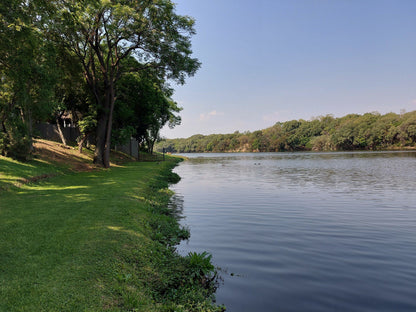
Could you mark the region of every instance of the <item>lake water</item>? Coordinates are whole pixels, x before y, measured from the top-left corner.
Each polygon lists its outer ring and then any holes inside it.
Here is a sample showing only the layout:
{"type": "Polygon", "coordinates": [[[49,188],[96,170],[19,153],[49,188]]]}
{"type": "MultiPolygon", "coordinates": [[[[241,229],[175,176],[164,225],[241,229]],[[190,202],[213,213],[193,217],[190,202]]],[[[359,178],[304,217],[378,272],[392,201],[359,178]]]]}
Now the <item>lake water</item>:
{"type": "Polygon", "coordinates": [[[184,218],[180,221],[191,229],[191,239],[177,247],[180,253],[209,251],[212,255],[214,263],[223,269],[224,282],[217,291],[217,303],[226,305],[228,311],[416,311],[416,152],[353,152],[349,153],[282,153],[252,154],[187,154],[189,160],[181,163],[175,170],[183,179],[171,188],[177,193],[172,200],[184,218]]]}

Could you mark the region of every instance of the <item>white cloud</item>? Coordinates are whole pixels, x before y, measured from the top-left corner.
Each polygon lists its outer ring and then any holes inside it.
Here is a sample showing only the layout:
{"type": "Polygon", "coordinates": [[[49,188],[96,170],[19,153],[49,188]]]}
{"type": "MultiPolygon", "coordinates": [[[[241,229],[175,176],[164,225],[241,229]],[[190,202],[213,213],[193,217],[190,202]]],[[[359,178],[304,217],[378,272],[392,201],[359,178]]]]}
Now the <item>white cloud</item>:
{"type": "Polygon", "coordinates": [[[200,118],[201,122],[203,120],[207,120],[211,118],[211,117],[218,116],[222,116],[225,114],[222,112],[218,112],[215,110],[212,111],[208,113],[202,113],[200,114],[200,118]]]}

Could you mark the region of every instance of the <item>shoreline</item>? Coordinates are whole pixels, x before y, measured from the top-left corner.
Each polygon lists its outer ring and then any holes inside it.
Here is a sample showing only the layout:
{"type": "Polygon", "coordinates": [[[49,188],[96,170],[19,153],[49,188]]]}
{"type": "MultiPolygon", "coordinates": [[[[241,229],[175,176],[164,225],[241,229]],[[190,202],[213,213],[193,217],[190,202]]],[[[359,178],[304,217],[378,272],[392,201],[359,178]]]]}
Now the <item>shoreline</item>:
{"type": "Polygon", "coordinates": [[[204,283],[207,275],[212,276],[216,273],[213,267],[204,275],[191,256],[180,256],[174,247],[183,239],[189,236],[189,231],[182,228],[169,210],[168,205],[172,192],[168,189],[169,183],[175,183],[180,178],[171,171],[180,160],[170,157],[166,162],[154,163],[129,162],[116,168],[73,173],[51,164],[40,166],[40,162],[20,163],[0,156],[0,171],[3,177],[30,178],[17,170],[31,168],[34,174],[57,172],[55,176],[19,185],[8,186],[6,179],[1,180],[0,197],[0,212],[2,216],[0,223],[0,282],[3,286],[0,290],[0,310],[12,311],[17,310],[106,311],[171,311],[191,311],[200,306],[205,311],[224,311],[214,304],[215,285],[204,283]]]}

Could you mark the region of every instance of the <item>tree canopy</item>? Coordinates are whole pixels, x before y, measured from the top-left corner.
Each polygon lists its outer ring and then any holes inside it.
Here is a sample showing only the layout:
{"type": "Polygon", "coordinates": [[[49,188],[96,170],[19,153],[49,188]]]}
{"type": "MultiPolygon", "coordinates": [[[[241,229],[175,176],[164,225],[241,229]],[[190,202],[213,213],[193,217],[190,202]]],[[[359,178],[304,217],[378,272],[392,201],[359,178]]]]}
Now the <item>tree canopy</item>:
{"type": "Polygon", "coordinates": [[[0,2],[0,123],[0,153],[24,160],[31,151],[34,121],[45,118],[51,109],[54,90],[53,86],[57,73],[55,62],[55,52],[52,44],[40,31],[46,7],[44,1],[14,1],[0,2]]]}
{"type": "Polygon", "coordinates": [[[391,113],[383,115],[376,113],[367,113],[362,115],[352,114],[339,118],[335,118],[330,115],[319,117],[309,121],[303,120],[293,120],[285,122],[279,122],[269,128],[250,132],[227,134],[195,135],[185,139],[172,139],[163,141],[156,146],[156,150],[163,151],[184,153],[193,152],[270,152],[293,151],[311,151],[364,150],[397,149],[415,147],[416,143],[416,111],[400,114],[391,113]]]}
{"type": "MultiPolygon", "coordinates": [[[[33,122],[47,119],[52,115],[58,117],[65,110],[78,111],[83,133],[95,131],[95,162],[105,167],[109,167],[109,154],[111,146],[115,107],[124,101],[117,101],[119,89],[126,90],[118,80],[136,72],[144,89],[154,88],[154,97],[145,99],[155,103],[139,103],[131,113],[149,115],[152,108],[156,115],[147,124],[146,130],[155,138],[161,126],[168,121],[176,120],[171,113],[179,111],[172,98],[172,89],[167,87],[169,80],[182,85],[186,78],[195,74],[201,63],[192,57],[191,38],[194,34],[194,19],[176,14],[174,4],[169,0],[141,0],[135,1],[111,0],[60,0],[54,1],[32,0],[23,1],[12,0],[10,4],[0,3],[0,73],[1,77],[0,96],[0,115],[1,119],[0,148],[3,154],[13,154],[13,146],[26,146],[23,156],[30,153],[33,122]],[[140,111],[145,105],[152,106],[150,110],[140,111]],[[149,78],[151,82],[146,85],[144,80],[149,78]]],[[[145,127],[141,124],[129,125],[136,129],[145,127]]],[[[129,78],[123,78],[126,84],[129,78]]]]}

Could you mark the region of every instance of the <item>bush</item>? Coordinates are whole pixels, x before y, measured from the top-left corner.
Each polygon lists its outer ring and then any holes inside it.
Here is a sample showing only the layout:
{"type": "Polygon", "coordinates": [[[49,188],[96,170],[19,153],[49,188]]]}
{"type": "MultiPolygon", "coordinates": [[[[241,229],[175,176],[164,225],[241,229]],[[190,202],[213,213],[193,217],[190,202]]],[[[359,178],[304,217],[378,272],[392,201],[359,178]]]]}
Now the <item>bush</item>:
{"type": "Polygon", "coordinates": [[[27,161],[29,158],[31,150],[31,146],[32,142],[30,138],[27,136],[19,136],[18,138],[14,137],[10,142],[9,150],[8,151],[7,156],[20,161],[27,161]]]}
{"type": "Polygon", "coordinates": [[[31,138],[28,134],[27,128],[24,123],[19,120],[9,120],[7,123],[8,132],[0,132],[0,153],[5,156],[21,161],[25,161],[29,158],[31,151],[32,142],[31,138]]]}
{"type": "Polygon", "coordinates": [[[7,147],[9,144],[8,136],[4,132],[0,132],[0,153],[2,156],[6,156],[7,148],[7,147]]]}

